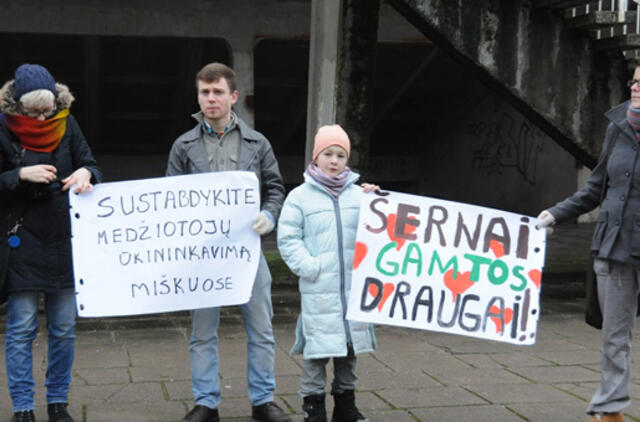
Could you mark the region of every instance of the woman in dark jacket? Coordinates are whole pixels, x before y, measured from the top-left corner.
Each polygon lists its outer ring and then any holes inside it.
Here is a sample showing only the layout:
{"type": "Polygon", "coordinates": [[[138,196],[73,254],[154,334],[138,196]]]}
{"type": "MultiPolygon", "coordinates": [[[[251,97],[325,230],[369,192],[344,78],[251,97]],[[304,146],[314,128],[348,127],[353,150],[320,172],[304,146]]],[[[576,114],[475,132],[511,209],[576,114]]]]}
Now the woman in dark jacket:
{"type": "Polygon", "coordinates": [[[635,62],[633,77],[628,83],[631,99],[609,110],[605,115],[610,121],[605,137],[602,154],[585,187],[570,197],[538,215],[543,227],[574,218],[601,205],[591,247],[597,279],[597,293],[603,317],[601,359],[601,379],[599,387],[589,403],[587,411],[591,416],[591,421],[623,422],[622,409],[630,404],[629,384],[630,380],[630,348],[640,289],[640,165],[639,161],[640,139],[640,62],[635,62]]]}
{"type": "Polygon", "coordinates": [[[66,86],[55,82],[50,73],[41,65],[23,64],[16,70],[14,80],[8,81],[0,90],[0,233],[10,247],[9,264],[6,280],[8,292],[6,339],[6,367],[14,414],[11,420],[16,422],[34,421],[34,381],[32,373],[32,343],[37,334],[39,293],[43,293],[48,332],[48,351],[46,383],[49,421],[57,422],[73,422],[66,409],[74,354],[76,309],[71,255],[69,205],[67,191],[75,185],[73,192],[77,194],[90,190],[101,178],[101,173],[86,141],[74,117],[69,114],[69,107],[74,99],[66,86]]]}

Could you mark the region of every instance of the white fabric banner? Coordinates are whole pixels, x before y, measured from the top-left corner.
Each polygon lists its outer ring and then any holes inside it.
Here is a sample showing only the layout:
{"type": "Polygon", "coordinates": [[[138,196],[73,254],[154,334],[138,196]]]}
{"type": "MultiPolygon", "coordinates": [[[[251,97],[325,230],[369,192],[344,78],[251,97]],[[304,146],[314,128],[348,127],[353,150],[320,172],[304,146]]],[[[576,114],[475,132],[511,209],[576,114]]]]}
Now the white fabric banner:
{"type": "Polygon", "coordinates": [[[360,213],[347,318],[360,321],[445,332],[517,344],[535,344],[538,317],[540,312],[539,293],[545,253],[546,231],[535,227],[538,222],[536,218],[478,206],[392,192],[363,195],[360,213]]]}
{"type": "Polygon", "coordinates": [[[114,316],[166,312],[245,303],[249,300],[261,253],[259,236],[252,228],[252,221],[258,215],[260,207],[260,191],[255,173],[234,171],[209,173],[100,184],[94,186],[94,191],[76,195],[70,192],[73,260],[78,312],[82,317],[114,316]]]}

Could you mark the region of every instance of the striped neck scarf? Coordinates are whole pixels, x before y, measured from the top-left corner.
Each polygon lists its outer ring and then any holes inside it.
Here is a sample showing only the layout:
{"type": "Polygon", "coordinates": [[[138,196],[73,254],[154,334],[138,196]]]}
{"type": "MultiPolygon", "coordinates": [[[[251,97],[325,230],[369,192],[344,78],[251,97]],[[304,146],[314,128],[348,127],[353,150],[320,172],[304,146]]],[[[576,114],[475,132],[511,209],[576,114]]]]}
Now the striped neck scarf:
{"type": "Polygon", "coordinates": [[[51,152],[57,148],[61,141],[66,131],[67,116],[69,115],[69,108],[62,110],[54,116],[48,119],[42,120],[23,115],[14,115],[4,114],[4,119],[10,131],[16,135],[20,142],[20,146],[28,150],[39,152],[51,152]]]}
{"type": "Polygon", "coordinates": [[[339,174],[335,176],[328,175],[320,170],[317,166],[312,163],[310,163],[305,172],[307,174],[314,180],[320,184],[333,196],[337,198],[346,185],[346,182],[349,180],[350,170],[348,166],[339,174]]]}
{"type": "Polygon", "coordinates": [[[635,132],[637,140],[640,141],[640,108],[635,108],[630,105],[627,111],[626,119],[629,124],[635,132]]]}

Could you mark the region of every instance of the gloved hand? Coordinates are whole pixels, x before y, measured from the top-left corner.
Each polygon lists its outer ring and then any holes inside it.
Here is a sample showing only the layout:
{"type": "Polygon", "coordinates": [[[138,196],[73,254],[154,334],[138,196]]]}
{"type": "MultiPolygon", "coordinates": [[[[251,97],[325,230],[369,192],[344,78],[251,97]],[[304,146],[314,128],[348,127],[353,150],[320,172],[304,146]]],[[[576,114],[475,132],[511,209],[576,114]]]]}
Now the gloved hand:
{"type": "Polygon", "coordinates": [[[547,235],[553,234],[553,230],[550,226],[554,225],[556,221],[552,214],[548,211],[547,210],[543,210],[537,217],[537,219],[541,221],[538,227],[545,228],[546,232],[547,230],[547,235]]]}
{"type": "Polygon", "coordinates": [[[259,235],[263,235],[267,234],[273,230],[275,225],[273,218],[264,211],[261,211],[258,216],[254,219],[252,227],[259,235]]]}

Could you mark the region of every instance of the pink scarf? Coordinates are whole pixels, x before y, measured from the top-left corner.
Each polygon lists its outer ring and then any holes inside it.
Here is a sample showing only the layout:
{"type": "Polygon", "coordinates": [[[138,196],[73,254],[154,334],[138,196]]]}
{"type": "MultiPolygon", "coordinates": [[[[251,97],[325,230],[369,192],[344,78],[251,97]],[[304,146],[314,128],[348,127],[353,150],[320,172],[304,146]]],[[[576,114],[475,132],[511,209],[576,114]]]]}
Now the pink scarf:
{"type": "Polygon", "coordinates": [[[345,186],[347,181],[348,181],[351,170],[347,167],[339,174],[335,176],[328,175],[320,170],[317,166],[312,163],[310,163],[305,172],[307,174],[314,180],[324,187],[331,195],[337,198],[345,186]]]}

